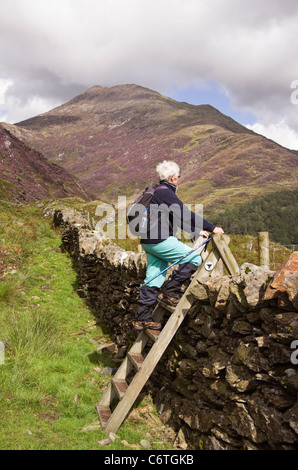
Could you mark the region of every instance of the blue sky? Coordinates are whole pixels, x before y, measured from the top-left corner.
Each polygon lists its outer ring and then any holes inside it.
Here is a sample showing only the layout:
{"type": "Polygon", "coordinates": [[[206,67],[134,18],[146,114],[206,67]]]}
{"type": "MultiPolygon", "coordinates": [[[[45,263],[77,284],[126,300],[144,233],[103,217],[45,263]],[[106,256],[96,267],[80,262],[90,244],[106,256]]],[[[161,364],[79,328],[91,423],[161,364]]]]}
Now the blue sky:
{"type": "Polygon", "coordinates": [[[47,111],[66,102],[87,88],[97,85],[109,87],[124,84],[135,84],[146,87],[178,100],[196,104],[209,104],[255,131],[291,149],[298,149],[298,100],[293,98],[292,84],[298,82],[298,43],[297,38],[298,0],[162,0],[50,0],[0,0],[1,7],[0,24],[0,119],[12,124],[47,111]]]}
{"type": "Polygon", "coordinates": [[[229,116],[241,124],[246,126],[248,124],[252,125],[256,122],[257,118],[253,113],[246,112],[243,110],[233,108],[229,98],[221,86],[210,80],[204,87],[200,88],[197,86],[192,84],[185,88],[181,89],[176,85],[171,86],[166,93],[167,96],[180,102],[186,102],[190,104],[197,105],[209,104],[219,110],[224,114],[229,116]]]}

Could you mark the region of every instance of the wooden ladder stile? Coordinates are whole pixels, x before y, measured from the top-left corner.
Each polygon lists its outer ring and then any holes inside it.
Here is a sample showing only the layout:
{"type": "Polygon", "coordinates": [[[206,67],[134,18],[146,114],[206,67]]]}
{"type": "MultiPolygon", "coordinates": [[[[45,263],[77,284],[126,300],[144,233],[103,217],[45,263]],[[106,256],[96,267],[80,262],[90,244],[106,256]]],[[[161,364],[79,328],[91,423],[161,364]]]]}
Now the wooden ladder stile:
{"type": "Polygon", "coordinates": [[[215,235],[211,250],[203,257],[204,261],[193,276],[187,288],[176,307],[171,307],[161,301],[158,302],[153,312],[153,317],[154,321],[161,321],[165,316],[170,315],[162,330],[161,331],[147,330],[141,331],[117,371],[113,377],[109,386],[100,399],[96,406],[102,428],[107,432],[112,432],[116,433],[129,412],[141,391],[188,313],[194,302],[195,298],[191,291],[198,281],[206,279],[212,275],[218,262],[222,259],[229,273],[233,275],[239,270],[238,266],[228,246],[230,240],[229,237],[222,235],[215,235]],[[127,381],[127,377],[134,369],[136,372],[130,384],[127,381]],[[211,272],[206,270],[205,266],[207,262],[212,262],[213,268],[211,272]],[[110,407],[114,399],[118,399],[118,403],[113,412],[110,407]],[[151,342],[153,345],[145,356],[145,347],[151,342]]]}
{"type": "Polygon", "coordinates": [[[230,238],[226,235],[221,235],[217,234],[213,236],[213,245],[217,248],[213,251],[218,251],[219,254],[226,268],[230,275],[238,275],[240,271],[239,267],[228,245],[230,242],[230,238]]]}

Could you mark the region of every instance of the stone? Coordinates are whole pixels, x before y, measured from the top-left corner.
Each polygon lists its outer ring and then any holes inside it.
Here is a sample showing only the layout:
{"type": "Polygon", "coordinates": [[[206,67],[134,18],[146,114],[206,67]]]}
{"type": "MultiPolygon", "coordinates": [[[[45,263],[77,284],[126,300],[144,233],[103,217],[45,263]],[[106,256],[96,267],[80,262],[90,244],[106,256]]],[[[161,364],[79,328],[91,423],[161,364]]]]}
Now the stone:
{"type": "Polygon", "coordinates": [[[102,429],[101,425],[99,424],[93,424],[95,425],[91,425],[86,427],[81,430],[81,432],[97,431],[102,429]]]}
{"type": "Polygon", "coordinates": [[[113,375],[113,368],[107,366],[101,371],[100,375],[102,376],[106,375],[111,376],[113,375]]]}
{"type": "Polygon", "coordinates": [[[226,380],[222,379],[217,379],[216,378],[210,386],[210,387],[218,396],[226,402],[226,401],[230,401],[234,393],[235,392],[231,389],[226,380]]]}
{"type": "Polygon", "coordinates": [[[174,442],[174,446],[181,449],[186,450],[188,449],[188,446],[185,440],[185,436],[183,432],[182,428],[181,428],[178,433],[176,438],[174,442]]]}
{"type": "Polygon", "coordinates": [[[127,347],[125,346],[121,346],[123,347],[118,348],[116,353],[114,357],[116,359],[120,359],[124,358],[124,357],[126,354],[127,347]]]}
{"type": "Polygon", "coordinates": [[[147,440],[141,440],[140,442],[140,446],[146,449],[151,449],[152,447],[149,441],[147,440]]]}
{"type": "Polygon", "coordinates": [[[193,285],[190,291],[197,299],[203,301],[207,301],[209,297],[208,298],[208,293],[207,289],[204,284],[198,281],[197,280],[194,286],[193,285]]]}
{"type": "Polygon", "coordinates": [[[116,350],[116,345],[113,343],[107,343],[109,344],[104,344],[99,346],[96,350],[97,353],[107,350],[105,351],[108,351],[112,353],[116,350]]]}
{"type": "Polygon", "coordinates": [[[230,278],[226,278],[222,280],[222,284],[219,290],[216,300],[215,304],[215,308],[221,311],[225,312],[227,309],[229,299],[230,295],[230,278]]]}
{"type": "Polygon", "coordinates": [[[247,406],[256,426],[263,434],[267,436],[267,441],[271,442],[271,446],[283,442],[287,444],[291,444],[296,442],[296,438],[294,433],[284,420],[282,411],[269,404],[266,403],[262,390],[258,390],[253,393],[248,402],[247,406]]]}
{"type": "Polygon", "coordinates": [[[226,369],[226,373],[225,377],[230,386],[238,392],[243,393],[252,390],[255,386],[255,376],[247,367],[243,366],[239,366],[232,364],[234,365],[228,365],[226,369]]]}
{"type": "Polygon", "coordinates": [[[254,265],[250,263],[244,263],[240,269],[240,277],[242,282],[244,286],[243,292],[246,299],[248,305],[254,307],[262,303],[266,289],[269,283],[274,276],[274,272],[268,269],[254,265]]]}
{"type": "Polygon", "coordinates": [[[251,327],[250,323],[244,320],[238,320],[236,319],[233,325],[232,330],[234,333],[238,333],[242,335],[247,335],[251,334],[252,330],[252,325],[251,327]]]}
{"type": "Polygon", "coordinates": [[[275,273],[273,278],[265,293],[265,299],[271,299],[279,297],[281,293],[286,291],[286,287],[282,284],[288,275],[298,275],[298,251],[293,252],[289,258],[279,270],[275,273]]]}
{"type": "Polygon", "coordinates": [[[108,445],[113,442],[120,437],[117,435],[111,432],[110,432],[108,436],[108,438],[102,440],[97,442],[99,446],[104,446],[108,445]]]}
{"type": "Polygon", "coordinates": [[[179,344],[179,348],[186,356],[187,357],[191,358],[195,358],[197,354],[197,352],[195,348],[189,344],[185,343],[181,344],[179,344]]]}
{"type": "Polygon", "coordinates": [[[290,274],[285,277],[285,278],[283,282],[283,286],[286,290],[290,301],[293,305],[296,310],[298,310],[298,274],[290,274]]]}
{"type": "Polygon", "coordinates": [[[283,409],[288,409],[290,405],[291,406],[295,404],[296,400],[295,396],[279,387],[274,386],[270,385],[272,386],[265,386],[261,388],[261,391],[264,396],[264,400],[262,401],[264,402],[272,404],[277,408],[282,410],[283,409]]]}
{"type": "Polygon", "coordinates": [[[179,408],[178,413],[179,418],[187,424],[191,429],[198,430],[203,433],[207,433],[210,432],[215,423],[219,425],[224,422],[224,417],[222,411],[215,409],[208,408],[208,413],[201,407],[195,407],[193,401],[192,405],[188,400],[179,408]]]}
{"type": "Polygon", "coordinates": [[[258,336],[260,337],[256,337],[256,340],[259,348],[264,348],[269,346],[269,337],[267,336],[258,336]]]}
{"type": "Polygon", "coordinates": [[[244,364],[246,366],[252,371],[257,373],[265,370],[265,371],[269,369],[269,362],[267,358],[262,355],[258,347],[249,344],[241,343],[237,348],[234,353],[232,358],[232,362],[238,365],[244,364]]]}
{"type": "Polygon", "coordinates": [[[267,337],[270,333],[270,338],[275,339],[287,345],[292,341],[298,339],[298,317],[297,312],[285,312],[277,313],[278,311],[271,309],[262,309],[260,312],[260,316],[264,321],[263,325],[263,329],[267,332],[267,337]]]}
{"type": "Polygon", "coordinates": [[[284,388],[295,396],[297,397],[298,393],[298,373],[295,372],[295,374],[289,374],[289,371],[287,374],[283,379],[282,377],[281,383],[284,388]]]}
{"type": "Polygon", "coordinates": [[[232,448],[216,438],[215,436],[211,436],[210,440],[211,444],[211,450],[218,451],[228,450],[232,450],[232,448]]]}
{"type": "Polygon", "coordinates": [[[211,429],[212,434],[218,439],[220,439],[221,440],[216,442],[218,443],[221,442],[221,444],[220,447],[224,449],[222,450],[227,450],[228,448],[223,446],[223,444],[222,443],[225,442],[230,445],[234,446],[234,448],[240,447],[239,446],[239,440],[236,438],[230,437],[232,436],[225,432],[224,432],[221,430],[215,427],[216,428],[211,429]]]}
{"type": "Polygon", "coordinates": [[[108,438],[98,441],[97,442],[99,446],[105,446],[109,445],[112,441],[111,442],[110,438],[108,438]]]}
{"type": "Polygon", "coordinates": [[[291,428],[295,433],[298,437],[298,404],[296,404],[290,408],[284,415],[284,420],[288,422],[291,428]]]}
{"type": "Polygon", "coordinates": [[[230,295],[230,280],[229,276],[223,276],[219,277],[214,277],[207,281],[205,281],[205,285],[208,290],[208,294],[210,302],[210,304],[220,311],[225,312],[227,307],[228,302],[230,295]]]}
{"type": "Polygon", "coordinates": [[[216,376],[220,371],[225,369],[229,363],[230,359],[230,355],[226,353],[217,346],[215,346],[208,349],[207,352],[211,363],[212,371],[216,376]]]}
{"type": "Polygon", "coordinates": [[[247,408],[247,406],[242,403],[235,403],[227,406],[227,410],[229,410],[228,417],[229,415],[230,424],[233,430],[234,430],[241,436],[245,437],[249,439],[255,443],[261,443],[266,442],[266,436],[256,425],[252,417],[247,408]]]}

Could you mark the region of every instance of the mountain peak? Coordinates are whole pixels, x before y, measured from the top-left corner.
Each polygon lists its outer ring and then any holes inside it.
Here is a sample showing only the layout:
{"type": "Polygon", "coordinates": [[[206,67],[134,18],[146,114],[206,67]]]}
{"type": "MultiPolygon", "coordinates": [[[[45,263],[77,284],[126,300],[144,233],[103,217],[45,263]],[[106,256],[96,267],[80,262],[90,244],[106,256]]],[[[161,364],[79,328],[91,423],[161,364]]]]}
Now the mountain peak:
{"type": "Polygon", "coordinates": [[[282,189],[297,189],[297,155],[254,133],[208,104],[198,106],[176,101],[149,89],[132,83],[110,87],[93,86],[66,103],[44,114],[19,123],[17,128],[23,139],[40,151],[51,161],[63,166],[102,199],[116,200],[118,194],[125,194],[131,198],[147,185],[156,182],[155,166],[162,159],[173,159],[182,167],[182,176],[179,191],[187,197],[189,202],[198,201],[209,206],[215,205],[220,208],[235,201],[242,202],[260,193],[265,194],[282,189]]]}
{"type": "Polygon", "coordinates": [[[103,102],[112,102],[145,99],[161,96],[158,92],[155,92],[144,87],[133,84],[127,84],[125,85],[119,85],[110,87],[94,86],[86,90],[77,96],[70,100],[69,104],[77,103],[82,101],[95,100],[103,102]]]}

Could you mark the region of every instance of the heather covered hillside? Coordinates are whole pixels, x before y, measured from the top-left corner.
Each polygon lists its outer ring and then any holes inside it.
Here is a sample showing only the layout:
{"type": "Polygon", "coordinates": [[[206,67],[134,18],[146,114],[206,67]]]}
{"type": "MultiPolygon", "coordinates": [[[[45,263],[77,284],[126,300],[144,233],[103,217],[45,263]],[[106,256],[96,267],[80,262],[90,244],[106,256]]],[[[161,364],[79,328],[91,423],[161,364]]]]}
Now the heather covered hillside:
{"type": "Polygon", "coordinates": [[[67,103],[48,112],[9,127],[22,139],[44,154],[49,160],[62,166],[79,179],[85,187],[92,191],[95,198],[116,201],[118,195],[126,195],[131,198],[146,185],[155,182],[155,165],[163,159],[172,159],[178,162],[182,169],[179,191],[185,202],[203,203],[207,212],[218,212],[232,205],[240,203],[281,190],[297,190],[297,154],[249,130],[209,105],[194,106],[186,103],[177,102],[158,93],[136,85],[123,85],[110,88],[96,86],[85,91],[67,103]]]}
{"type": "Polygon", "coordinates": [[[61,167],[48,161],[43,155],[29,147],[19,140],[0,124],[0,198],[20,203],[52,198],[60,198],[72,196],[78,196],[88,200],[88,195],[79,182],[74,177],[61,167]]]}

